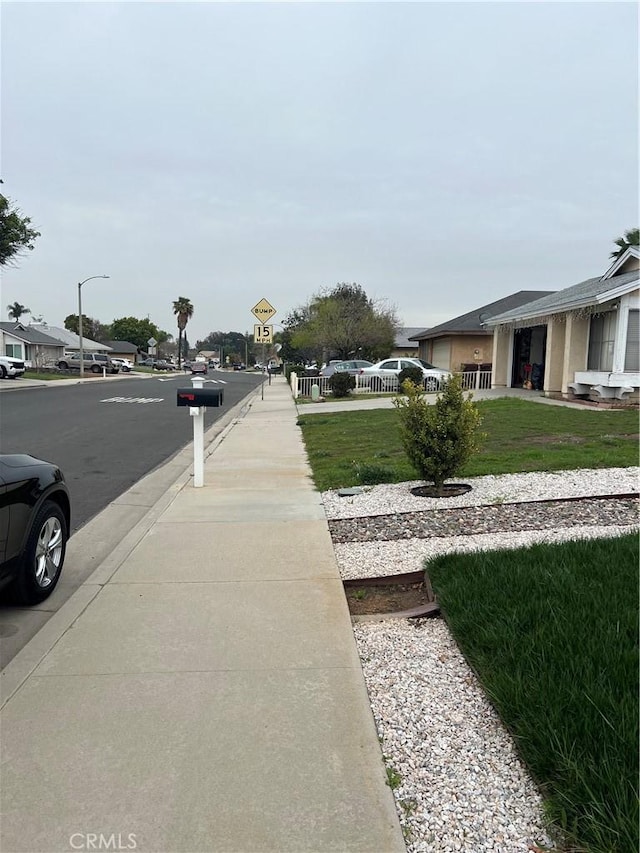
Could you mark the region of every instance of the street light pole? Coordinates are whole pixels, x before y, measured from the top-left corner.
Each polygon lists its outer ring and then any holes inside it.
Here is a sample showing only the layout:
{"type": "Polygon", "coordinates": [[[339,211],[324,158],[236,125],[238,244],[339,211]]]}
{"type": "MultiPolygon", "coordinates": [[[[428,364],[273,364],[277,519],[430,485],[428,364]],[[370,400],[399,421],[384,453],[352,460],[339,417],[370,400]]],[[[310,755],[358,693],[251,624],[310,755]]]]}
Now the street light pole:
{"type": "Polygon", "coordinates": [[[80,379],[84,379],[83,347],[83,327],[82,314],[81,289],[83,284],[90,280],[99,278],[108,279],[109,275],[99,275],[86,278],[86,279],[78,283],[78,315],[79,321],[78,325],[79,337],[79,348],[80,370],[80,379]]]}

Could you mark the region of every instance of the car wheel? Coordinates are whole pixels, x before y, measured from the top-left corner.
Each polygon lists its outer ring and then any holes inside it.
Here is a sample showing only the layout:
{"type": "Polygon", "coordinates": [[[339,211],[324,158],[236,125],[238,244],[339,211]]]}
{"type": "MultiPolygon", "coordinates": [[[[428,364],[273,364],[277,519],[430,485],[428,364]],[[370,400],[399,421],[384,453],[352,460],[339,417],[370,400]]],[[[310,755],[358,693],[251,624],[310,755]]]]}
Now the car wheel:
{"type": "Polygon", "coordinates": [[[7,377],[7,372],[4,366],[0,365],[0,378],[3,379],[7,377]]]}
{"type": "Polygon", "coordinates": [[[62,361],[60,361],[57,366],[59,367],[57,368],[64,370],[68,369],[68,365],[66,362],[62,361]]]}
{"type": "Polygon", "coordinates": [[[14,597],[22,604],[34,604],[44,600],[52,593],[59,579],[65,556],[68,534],[65,516],[60,507],[52,501],[46,501],[37,513],[29,533],[20,570],[13,587],[14,597]]]}
{"type": "Polygon", "coordinates": [[[95,364],[93,366],[92,364],[91,370],[92,372],[97,374],[101,372],[101,369],[99,365],[95,364]]]}
{"type": "Polygon", "coordinates": [[[429,392],[433,392],[438,390],[438,384],[439,386],[438,380],[434,377],[427,377],[425,380],[425,390],[429,392]]]}

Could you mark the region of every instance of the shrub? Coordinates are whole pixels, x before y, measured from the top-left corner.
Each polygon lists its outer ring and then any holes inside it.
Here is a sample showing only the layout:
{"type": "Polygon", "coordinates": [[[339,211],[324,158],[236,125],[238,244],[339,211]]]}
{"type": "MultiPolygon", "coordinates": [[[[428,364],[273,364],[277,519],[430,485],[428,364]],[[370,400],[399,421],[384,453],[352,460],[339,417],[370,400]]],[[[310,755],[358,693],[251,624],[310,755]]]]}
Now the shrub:
{"type": "Polygon", "coordinates": [[[352,390],[355,386],[355,377],[346,372],[335,372],[330,377],[328,383],[334,397],[339,397],[343,398],[349,396],[352,390]]]}
{"type": "Polygon", "coordinates": [[[299,377],[304,375],[305,367],[303,364],[291,364],[287,363],[285,366],[285,374],[287,382],[290,382],[290,376],[292,372],[296,372],[299,377]]]}
{"type": "Polygon", "coordinates": [[[435,403],[429,406],[425,401],[421,387],[410,381],[405,382],[403,388],[405,396],[396,398],[393,402],[400,414],[400,434],[403,447],[412,465],[426,481],[433,483],[437,491],[442,493],[444,482],[458,473],[478,449],[478,443],[482,436],[478,432],[482,417],[469,395],[466,400],[463,394],[461,376],[455,375],[447,380],[435,403]]]}
{"type": "Polygon", "coordinates": [[[409,380],[416,385],[422,387],[423,385],[423,372],[418,366],[411,366],[410,367],[406,367],[401,370],[398,376],[398,386],[400,390],[402,390],[404,381],[408,379],[409,380]]]}

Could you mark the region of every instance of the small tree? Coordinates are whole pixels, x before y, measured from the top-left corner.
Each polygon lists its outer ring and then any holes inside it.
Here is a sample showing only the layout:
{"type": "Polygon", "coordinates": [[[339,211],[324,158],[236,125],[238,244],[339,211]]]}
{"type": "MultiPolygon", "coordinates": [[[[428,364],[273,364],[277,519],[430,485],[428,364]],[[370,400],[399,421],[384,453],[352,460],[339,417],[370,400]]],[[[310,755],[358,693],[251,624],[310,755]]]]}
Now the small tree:
{"type": "Polygon", "coordinates": [[[335,371],[330,377],[328,383],[334,397],[344,398],[350,396],[352,388],[355,388],[355,377],[347,372],[339,372],[335,371]]]}
{"type": "Polygon", "coordinates": [[[433,483],[436,495],[444,495],[444,481],[459,473],[470,458],[478,449],[478,443],[482,436],[478,432],[481,422],[481,416],[470,395],[465,399],[462,389],[462,378],[454,374],[445,384],[435,403],[431,405],[426,403],[421,387],[407,379],[403,385],[404,396],[395,399],[394,404],[399,411],[401,440],[405,451],[413,466],[423,479],[433,483]]]}

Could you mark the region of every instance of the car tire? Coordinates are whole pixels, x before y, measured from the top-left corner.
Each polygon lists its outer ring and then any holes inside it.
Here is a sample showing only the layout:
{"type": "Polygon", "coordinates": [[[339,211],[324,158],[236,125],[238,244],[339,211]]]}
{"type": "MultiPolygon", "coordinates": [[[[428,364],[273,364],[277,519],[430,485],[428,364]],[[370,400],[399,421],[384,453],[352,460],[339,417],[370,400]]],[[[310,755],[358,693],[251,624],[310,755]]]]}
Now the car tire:
{"type": "Polygon", "coordinates": [[[102,372],[100,366],[96,364],[93,364],[91,367],[91,372],[97,374],[101,372],[102,372]]]}
{"type": "Polygon", "coordinates": [[[0,379],[4,379],[7,378],[7,372],[4,366],[0,365],[0,379]]]}
{"type": "Polygon", "coordinates": [[[59,361],[57,367],[58,365],[58,369],[65,370],[69,369],[68,368],[68,363],[64,361],[59,361]]]}
{"type": "Polygon", "coordinates": [[[433,377],[426,377],[424,383],[426,392],[434,392],[438,390],[439,384],[438,380],[433,377]]]}
{"type": "Polygon", "coordinates": [[[65,556],[68,537],[67,521],[62,510],[54,501],[45,501],[38,512],[31,526],[18,574],[12,588],[13,599],[22,604],[36,604],[47,598],[54,590],[59,580],[65,556]]]}

